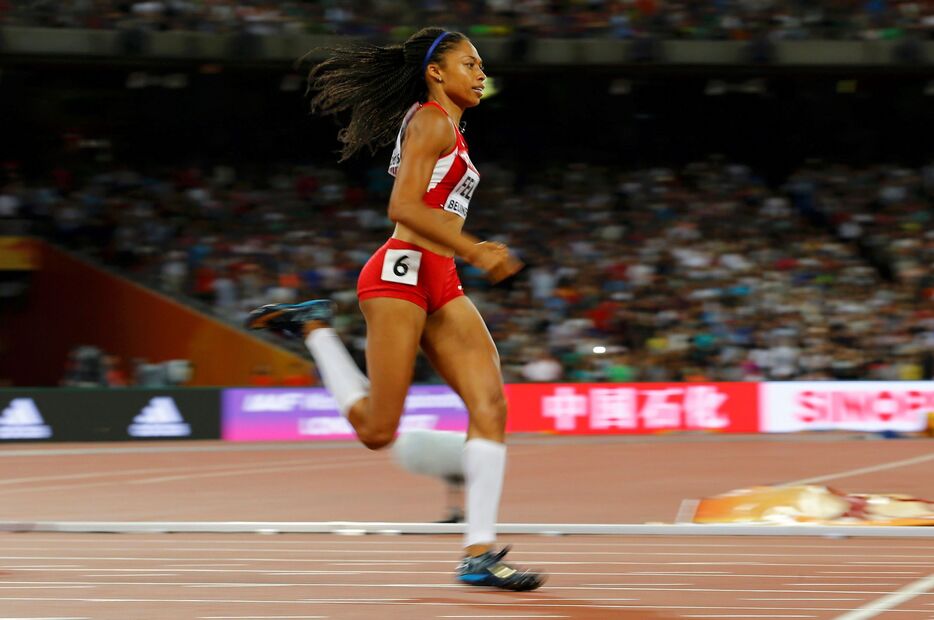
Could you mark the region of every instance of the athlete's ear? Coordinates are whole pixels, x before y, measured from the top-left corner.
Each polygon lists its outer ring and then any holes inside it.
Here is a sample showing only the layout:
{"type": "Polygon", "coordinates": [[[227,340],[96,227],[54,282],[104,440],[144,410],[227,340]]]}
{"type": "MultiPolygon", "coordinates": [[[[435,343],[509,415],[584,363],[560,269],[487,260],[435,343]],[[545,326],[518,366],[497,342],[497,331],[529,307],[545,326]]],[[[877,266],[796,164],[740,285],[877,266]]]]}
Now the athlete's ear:
{"type": "Polygon", "coordinates": [[[427,81],[432,82],[443,83],[443,77],[440,66],[436,63],[430,63],[427,68],[427,81]]]}

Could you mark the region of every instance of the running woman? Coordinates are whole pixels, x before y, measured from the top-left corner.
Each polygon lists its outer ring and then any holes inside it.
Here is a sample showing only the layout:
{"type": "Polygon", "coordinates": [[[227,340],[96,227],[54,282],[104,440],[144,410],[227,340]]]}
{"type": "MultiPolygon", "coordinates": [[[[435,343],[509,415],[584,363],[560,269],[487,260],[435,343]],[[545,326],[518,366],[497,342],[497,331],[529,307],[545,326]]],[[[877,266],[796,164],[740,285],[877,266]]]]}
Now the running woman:
{"type": "Polygon", "coordinates": [[[506,463],[505,428],[507,409],[497,349],[477,309],[464,293],[455,268],[455,254],[484,271],[494,284],[517,273],[523,265],[503,244],[483,242],[462,230],[479,177],[459,128],[464,111],[481,103],[486,77],[479,53],[464,34],[428,27],[411,36],[404,44],[332,51],[329,58],[312,68],[309,77],[312,111],[324,115],[350,111],[350,120],[338,135],[343,145],[341,162],[365,146],[372,150],[396,140],[388,172],[395,177],[387,214],[396,225],[392,237],[369,259],[359,275],[357,293],[367,327],[366,356],[369,378],[359,370],[330,324],[332,309],[329,300],[267,305],[253,311],[246,324],[251,329],[267,328],[303,338],[326,385],[363,444],[374,451],[392,443],[401,418],[419,347],[469,409],[469,427],[462,457],[466,482],[466,518],[465,555],[457,570],[457,579],[466,584],[521,591],[539,588],[545,579],[538,573],[517,569],[503,562],[508,547],[495,551],[495,527],[506,463]]]}

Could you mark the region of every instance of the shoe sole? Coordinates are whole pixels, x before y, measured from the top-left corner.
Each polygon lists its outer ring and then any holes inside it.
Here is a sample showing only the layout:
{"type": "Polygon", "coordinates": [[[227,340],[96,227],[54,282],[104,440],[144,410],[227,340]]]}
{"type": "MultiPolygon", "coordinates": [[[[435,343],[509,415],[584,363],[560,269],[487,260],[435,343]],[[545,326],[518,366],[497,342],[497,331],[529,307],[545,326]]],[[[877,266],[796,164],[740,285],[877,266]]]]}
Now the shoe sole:
{"type": "Polygon", "coordinates": [[[503,590],[520,592],[525,591],[532,591],[541,587],[545,583],[542,580],[532,587],[508,587],[510,586],[489,582],[485,576],[481,579],[473,580],[465,579],[462,577],[458,577],[458,582],[464,585],[479,587],[486,587],[499,589],[503,590]]]}
{"type": "Polygon", "coordinates": [[[248,323],[248,329],[262,329],[267,328],[270,321],[284,314],[285,310],[278,310],[257,317],[248,323]]]}

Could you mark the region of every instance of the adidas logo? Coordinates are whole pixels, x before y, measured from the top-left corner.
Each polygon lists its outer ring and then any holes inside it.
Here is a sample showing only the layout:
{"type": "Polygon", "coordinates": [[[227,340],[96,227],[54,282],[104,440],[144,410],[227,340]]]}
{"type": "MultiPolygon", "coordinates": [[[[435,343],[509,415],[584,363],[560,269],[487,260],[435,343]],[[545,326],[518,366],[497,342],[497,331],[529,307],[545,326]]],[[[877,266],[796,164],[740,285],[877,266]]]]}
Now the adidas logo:
{"type": "Polygon", "coordinates": [[[191,432],[190,425],[185,422],[173,398],[169,397],[154,397],[150,401],[134,419],[132,424],[128,428],[129,435],[133,437],[183,437],[190,436],[191,432]]]}
{"type": "Polygon", "coordinates": [[[7,408],[0,412],[0,440],[17,439],[46,439],[52,437],[52,430],[50,426],[46,425],[38,408],[32,398],[17,398],[12,400],[7,408]]]}

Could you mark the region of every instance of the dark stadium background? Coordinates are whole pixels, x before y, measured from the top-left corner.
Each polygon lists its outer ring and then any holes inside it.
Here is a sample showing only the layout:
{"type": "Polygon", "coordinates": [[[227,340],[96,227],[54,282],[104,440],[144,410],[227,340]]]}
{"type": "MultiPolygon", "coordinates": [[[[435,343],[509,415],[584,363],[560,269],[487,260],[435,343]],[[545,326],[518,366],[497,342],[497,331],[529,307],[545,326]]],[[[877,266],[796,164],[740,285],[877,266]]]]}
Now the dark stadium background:
{"type": "MultiPolygon", "coordinates": [[[[582,66],[493,66],[488,67],[500,93],[467,115],[467,137],[478,160],[507,160],[518,168],[582,161],[632,168],[681,164],[716,154],[747,164],[777,180],[807,159],[863,165],[880,162],[920,165],[930,157],[934,131],[934,76],[928,66],[859,68],[734,67],[582,66]]],[[[191,63],[5,59],[0,77],[0,158],[22,162],[26,174],[38,173],[59,162],[79,168],[107,149],[91,146],[77,150],[65,148],[70,133],[88,141],[109,141],[112,160],[138,165],[230,162],[242,164],[307,161],[334,162],[337,145],[335,123],[309,116],[303,95],[305,78],[287,63],[191,63]],[[157,83],[182,77],[181,85],[167,87],[157,83]],[[131,81],[153,85],[128,87],[131,81]]],[[[348,164],[351,169],[381,164],[387,153],[379,152],[374,159],[361,154],[348,164]]]]}

